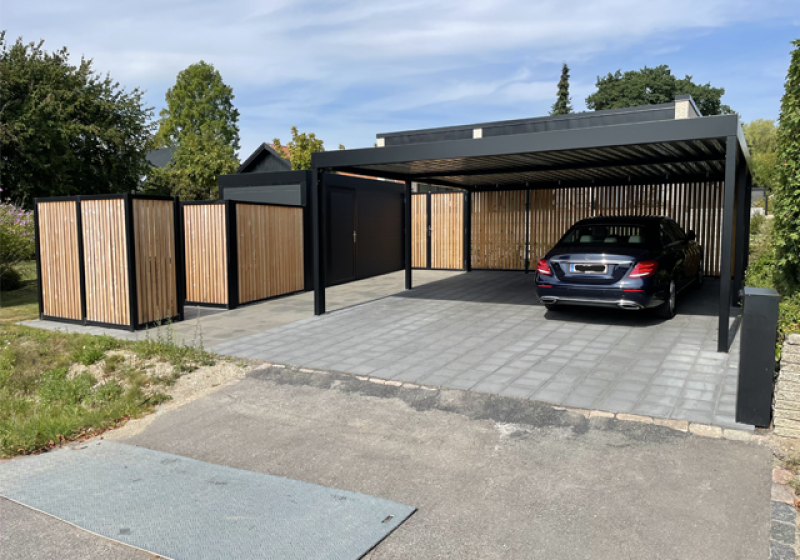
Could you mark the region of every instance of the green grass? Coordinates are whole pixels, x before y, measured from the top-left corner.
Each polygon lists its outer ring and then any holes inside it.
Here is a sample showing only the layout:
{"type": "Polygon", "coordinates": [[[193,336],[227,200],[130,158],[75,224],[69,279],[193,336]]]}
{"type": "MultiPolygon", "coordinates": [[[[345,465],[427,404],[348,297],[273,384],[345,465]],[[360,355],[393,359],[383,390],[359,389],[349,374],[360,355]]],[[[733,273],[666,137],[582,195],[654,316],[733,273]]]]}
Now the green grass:
{"type": "Polygon", "coordinates": [[[95,434],[133,418],[147,414],[158,404],[170,398],[162,392],[164,386],[172,385],[182,373],[216,362],[215,358],[203,350],[202,343],[190,346],[176,343],[169,326],[140,341],[123,341],[110,337],[42,330],[16,325],[19,321],[38,317],[38,306],[35,263],[29,262],[18,267],[25,283],[21,289],[0,293],[0,457],[39,452],[64,442],[95,434]],[[171,374],[156,376],[151,365],[143,361],[167,362],[173,366],[171,374]],[[70,373],[76,363],[83,367],[70,373]],[[125,356],[116,351],[128,351],[125,356]]]}

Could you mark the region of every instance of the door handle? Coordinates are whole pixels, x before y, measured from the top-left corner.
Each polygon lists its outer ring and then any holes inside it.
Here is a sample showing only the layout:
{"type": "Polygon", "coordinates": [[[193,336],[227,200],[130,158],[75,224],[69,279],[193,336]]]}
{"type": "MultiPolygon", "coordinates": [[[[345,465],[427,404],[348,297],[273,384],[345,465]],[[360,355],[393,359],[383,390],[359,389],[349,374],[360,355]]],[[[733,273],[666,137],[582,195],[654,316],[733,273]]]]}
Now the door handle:
{"type": "Polygon", "coordinates": [[[353,233],[353,242],[356,243],[357,241],[357,233],[355,230],[353,233]]]}

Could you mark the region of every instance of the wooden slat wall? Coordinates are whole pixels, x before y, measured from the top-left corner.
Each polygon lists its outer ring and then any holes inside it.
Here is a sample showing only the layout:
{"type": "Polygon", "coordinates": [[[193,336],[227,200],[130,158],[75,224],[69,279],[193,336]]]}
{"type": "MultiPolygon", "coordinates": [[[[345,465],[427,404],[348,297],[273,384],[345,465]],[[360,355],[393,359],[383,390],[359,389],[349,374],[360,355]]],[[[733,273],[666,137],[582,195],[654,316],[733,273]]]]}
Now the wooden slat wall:
{"type": "Polygon", "coordinates": [[[133,209],[137,294],[138,324],[144,324],[167,319],[178,314],[176,275],[176,255],[174,217],[174,202],[170,200],[133,199],[133,209]]]}
{"type": "Polygon", "coordinates": [[[43,202],[36,204],[39,224],[39,234],[42,296],[43,300],[43,312],[46,316],[77,320],[81,320],[80,271],[77,220],[77,207],[75,201],[43,202]]]}
{"type": "Polygon", "coordinates": [[[86,319],[90,321],[120,325],[130,325],[130,309],[128,275],[128,261],[125,208],[125,201],[121,199],[81,200],[81,208],[84,250],[86,293],[86,319]]]}
{"type": "Polygon", "coordinates": [[[303,245],[302,208],[236,203],[236,216],[239,286],[239,302],[244,303],[304,290],[303,245]]]}
{"type": "Polygon", "coordinates": [[[697,241],[704,248],[705,262],[705,274],[719,277],[721,265],[721,241],[724,182],[709,182],[707,183],[698,183],[667,185],[665,189],[665,209],[663,213],[677,221],[686,231],[694,230],[697,235],[697,241]]]}
{"type": "Polygon", "coordinates": [[[530,194],[530,241],[531,253],[530,257],[531,269],[553,247],[574,223],[580,220],[591,216],[592,206],[591,189],[587,187],[570,189],[546,189],[532,190],[530,194]]]}
{"type": "Polygon", "coordinates": [[[463,231],[464,227],[463,220],[463,193],[433,193],[431,197],[431,265],[433,269],[463,269],[463,231]]]}
{"type": "Polygon", "coordinates": [[[216,304],[228,304],[227,259],[227,245],[225,205],[221,204],[183,205],[186,299],[190,302],[216,304]]]}
{"type": "Polygon", "coordinates": [[[412,197],[412,267],[417,268],[427,268],[427,235],[428,231],[427,220],[427,194],[414,194],[412,197]]]}
{"type": "Polygon", "coordinates": [[[524,270],[525,257],[526,229],[525,191],[500,191],[498,192],[477,192],[472,194],[472,268],[479,269],[524,270]]]}

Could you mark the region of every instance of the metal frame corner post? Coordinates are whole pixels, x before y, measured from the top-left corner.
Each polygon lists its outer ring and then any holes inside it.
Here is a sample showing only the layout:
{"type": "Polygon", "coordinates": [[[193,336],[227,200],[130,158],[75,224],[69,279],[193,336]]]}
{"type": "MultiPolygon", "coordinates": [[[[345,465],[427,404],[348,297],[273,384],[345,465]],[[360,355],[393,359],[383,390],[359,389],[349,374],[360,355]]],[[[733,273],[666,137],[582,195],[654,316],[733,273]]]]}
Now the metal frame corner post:
{"type": "Polygon", "coordinates": [[[173,213],[175,246],[174,246],[176,294],[177,304],[177,316],[179,321],[183,321],[185,317],[186,287],[186,274],[185,241],[184,243],[185,233],[183,212],[179,198],[176,195],[173,199],[173,213]]]}
{"type": "Polygon", "coordinates": [[[34,199],[34,239],[37,279],[38,309],[39,309],[39,319],[42,320],[44,315],[43,286],[42,282],[41,261],[41,252],[40,248],[41,240],[40,236],[39,217],[38,203],[36,199],[34,199]]]}
{"type": "Polygon", "coordinates": [[[725,176],[723,197],[722,238],[720,272],[719,316],[718,329],[718,351],[727,353],[730,347],[730,328],[729,324],[732,298],[732,261],[734,245],[733,235],[734,203],[737,173],[738,140],[736,136],[728,136],[726,143],[725,176]]]}
{"type": "Polygon", "coordinates": [[[82,212],[80,196],[75,199],[76,209],[76,234],[78,253],[80,311],[82,324],[86,325],[87,321],[86,282],[86,271],[82,217],[82,212]]]}
{"type": "Polygon", "coordinates": [[[404,193],[404,249],[405,271],[405,289],[408,290],[412,289],[412,203],[411,192],[412,182],[406,179],[404,193]]]}
{"type": "Polygon", "coordinates": [[[748,242],[749,232],[749,198],[747,194],[747,180],[748,172],[746,160],[742,157],[737,160],[738,166],[736,180],[736,221],[734,256],[735,254],[732,297],[733,303],[737,305],[741,303],[741,291],[744,285],[744,281],[746,246],[748,242]]]}
{"type": "Polygon", "coordinates": [[[132,331],[136,330],[138,323],[138,300],[136,268],[137,266],[135,249],[133,199],[128,193],[123,195],[125,214],[125,229],[127,241],[128,278],[129,298],[130,312],[129,310],[130,322],[129,329],[132,331]]]}
{"type": "Polygon", "coordinates": [[[236,215],[236,203],[227,199],[225,202],[226,238],[226,262],[228,269],[227,281],[228,283],[228,309],[235,309],[239,303],[239,283],[237,230],[236,215]]]}
{"type": "Polygon", "coordinates": [[[324,214],[322,208],[324,200],[324,191],[322,171],[315,164],[312,168],[311,179],[312,183],[311,187],[312,207],[313,239],[314,295],[314,315],[321,315],[326,312],[325,289],[326,285],[325,272],[325,258],[324,241],[325,231],[323,225],[324,214]]]}

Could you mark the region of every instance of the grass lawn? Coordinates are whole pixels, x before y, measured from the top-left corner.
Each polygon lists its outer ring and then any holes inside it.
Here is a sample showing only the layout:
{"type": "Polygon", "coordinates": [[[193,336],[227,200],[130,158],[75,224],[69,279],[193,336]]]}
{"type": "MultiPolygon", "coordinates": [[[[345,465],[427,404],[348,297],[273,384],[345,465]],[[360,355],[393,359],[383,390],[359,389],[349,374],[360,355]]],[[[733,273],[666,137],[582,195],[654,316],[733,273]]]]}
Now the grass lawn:
{"type": "Polygon", "coordinates": [[[27,283],[22,289],[0,293],[0,458],[41,451],[71,440],[93,435],[127,420],[150,412],[155,405],[168,398],[161,392],[183,373],[215,362],[215,358],[201,348],[175,344],[168,334],[161,338],[133,342],[123,341],[110,337],[49,331],[16,325],[17,321],[38,317],[35,265],[26,264],[21,270],[27,283]]]}

